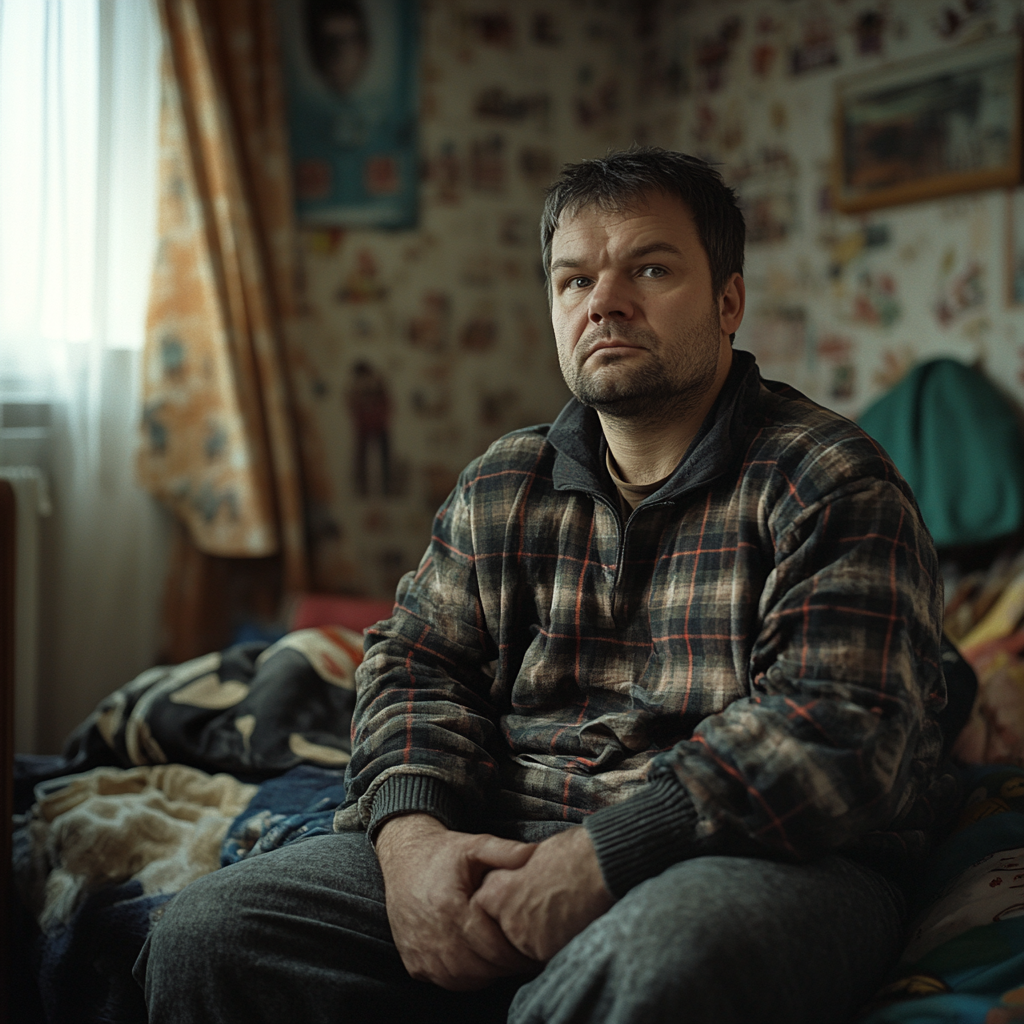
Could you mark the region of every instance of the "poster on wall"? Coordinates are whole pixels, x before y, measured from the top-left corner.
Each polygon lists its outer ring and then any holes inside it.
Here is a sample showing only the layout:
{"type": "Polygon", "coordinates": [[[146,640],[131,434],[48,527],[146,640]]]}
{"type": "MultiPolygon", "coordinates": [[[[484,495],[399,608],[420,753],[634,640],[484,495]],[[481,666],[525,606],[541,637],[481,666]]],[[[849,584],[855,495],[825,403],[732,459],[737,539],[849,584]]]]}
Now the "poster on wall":
{"type": "Polygon", "coordinates": [[[416,137],[418,28],[416,0],[277,0],[298,223],[326,227],[413,227],[416,219],[417,167],[416,137]]]}

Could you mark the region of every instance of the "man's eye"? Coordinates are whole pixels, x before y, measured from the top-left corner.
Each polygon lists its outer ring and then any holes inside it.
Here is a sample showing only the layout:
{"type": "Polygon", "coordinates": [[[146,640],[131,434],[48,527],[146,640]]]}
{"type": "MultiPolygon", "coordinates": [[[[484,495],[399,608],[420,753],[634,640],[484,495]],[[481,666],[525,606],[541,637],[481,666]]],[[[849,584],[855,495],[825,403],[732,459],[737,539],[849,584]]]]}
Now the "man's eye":
{"type": "Polygon", "coordinates": [[[581,288],[585,287],[590,283],[590,279],[582,276],[579,276],[568,279],[566,283],[567,287],[571,289],[581,288]]]}
{"type": "Polygon", "coordinates": [[[650,266],[642,268],[640,276],[652,278],[659,278],[665,275],[667,272],[664,267],[656,266],[650,266]]]}

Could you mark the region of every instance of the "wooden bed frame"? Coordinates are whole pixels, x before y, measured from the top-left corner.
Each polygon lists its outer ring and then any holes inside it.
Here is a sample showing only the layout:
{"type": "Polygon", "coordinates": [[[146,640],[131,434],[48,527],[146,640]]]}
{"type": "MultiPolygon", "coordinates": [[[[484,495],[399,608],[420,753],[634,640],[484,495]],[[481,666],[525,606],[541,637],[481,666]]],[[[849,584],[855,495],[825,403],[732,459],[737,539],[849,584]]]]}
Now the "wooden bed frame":
{"type": "Polygon", "coordinates": [[[16,537],[16,502],[13,487],[9,481],[0,479],[0,766],[0,812],[2,819],[0,826],[0,1016],[6,1018],[10,1002],[11,980],[10,976],[12,896],[11,856],[13,797],[14,724],[14,634],[16,537]]]}

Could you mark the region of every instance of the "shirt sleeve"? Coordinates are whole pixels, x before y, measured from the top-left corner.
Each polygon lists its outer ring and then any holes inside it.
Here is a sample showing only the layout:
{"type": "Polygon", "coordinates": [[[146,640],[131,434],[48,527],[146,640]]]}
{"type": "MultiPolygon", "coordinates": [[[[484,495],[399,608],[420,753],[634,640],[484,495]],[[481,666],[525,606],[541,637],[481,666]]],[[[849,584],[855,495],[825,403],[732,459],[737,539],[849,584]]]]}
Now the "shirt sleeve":
{"type": "Polygon", "coordinates": [[[467,830],[497,781],[498,715],[490,700],[496,647],[485,625],[475,569],[473,512],[469,496],[478,467],[472,463],[435,517],[432,539],[417,571],[406,575],[399,584],[393,616],[367,631],[364,660],[357,671],[357,698],[353,721],[353,752],[346,779],[346,805],[357,805],[360,820],[372,838],[390,817],[417,812],[430,813],[452,829],[467,830]]]}
{"type": "Polygon", "coordinates": [[[790,518],[791,508],[774,521],[775,561],[760,601],[760,632],[752,648],[746,697],[699,723],[692,736],[653,760],[646,787],[628,800],[595,813],[586,821],[610,889],[616,896],[681,859],[712,853],[802,859],[850,847],[873,831],[889,829],[906,816],[932,780],[943,742],[934,714],[945,705],[945,689],[940,664],[942,590],[934,548],[911,497],[897,481],[868,479],[843,486],[790,518]]]}

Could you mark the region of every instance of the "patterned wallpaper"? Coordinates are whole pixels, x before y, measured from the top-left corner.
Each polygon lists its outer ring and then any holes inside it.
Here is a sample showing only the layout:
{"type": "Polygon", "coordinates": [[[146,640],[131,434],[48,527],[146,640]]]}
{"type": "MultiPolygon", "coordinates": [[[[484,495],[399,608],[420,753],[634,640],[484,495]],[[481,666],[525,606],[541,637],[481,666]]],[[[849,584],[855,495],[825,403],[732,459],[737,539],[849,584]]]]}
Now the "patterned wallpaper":
{"type": "Polygon", "coordinates": [[[904,60],[1016,27],[1022,16],[1018,0],[720,0],[716,2],[483,2],[431,0],[422,4],[421,141],[422,179],[419,227],[409,232],[303,230],[303,317],[293,365],[309,465],[316,586],[389,597],[400,574],[416,565],[428,538],[432,516],[464,465],[504,431],[553,418],[568,396],[558,371],[540,275],[537,227],[543,189],[563,163],[601,154],[637,139],[695,153],[718,162],[743,199],[750,230],[747,260],[748,313],[735,344],[756,352],[766,376],[787,380],[825,404],[854,416],[920,359],[944,353],[980,365],[1013,396],[1024,399],[1024,307],[1008,301],[1010,192],[992,190],[850,216],[836,212],[829,180],[834,82],[840,76],[904,60]]]}

